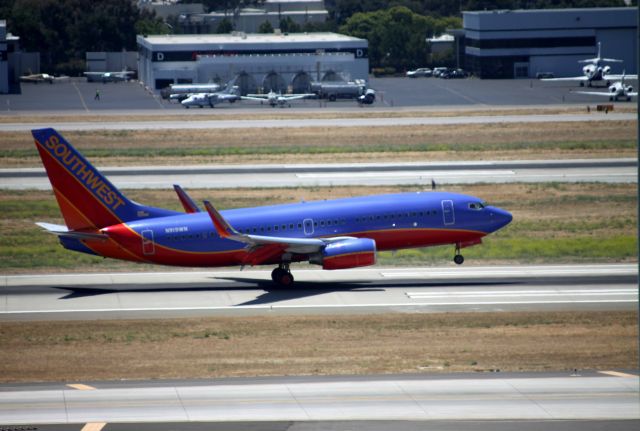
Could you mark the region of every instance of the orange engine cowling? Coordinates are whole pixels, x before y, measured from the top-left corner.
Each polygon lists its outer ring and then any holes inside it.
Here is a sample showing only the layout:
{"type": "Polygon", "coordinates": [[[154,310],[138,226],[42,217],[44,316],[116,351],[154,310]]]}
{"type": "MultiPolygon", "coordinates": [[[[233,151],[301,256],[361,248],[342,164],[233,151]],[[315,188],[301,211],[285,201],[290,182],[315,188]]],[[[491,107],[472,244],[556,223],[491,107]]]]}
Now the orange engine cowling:
{"type": "Polygon", "coordinates": [[[319,256],[311,260],[311,263],[317,263],[322,265],[323,269],[329,270],[344,269],[366,266],[372,265],[376,263],[376,245],[374,240],[366,238],[360,238],[356,239],[347,239],[330,244],[326,246],[319,256]]]}

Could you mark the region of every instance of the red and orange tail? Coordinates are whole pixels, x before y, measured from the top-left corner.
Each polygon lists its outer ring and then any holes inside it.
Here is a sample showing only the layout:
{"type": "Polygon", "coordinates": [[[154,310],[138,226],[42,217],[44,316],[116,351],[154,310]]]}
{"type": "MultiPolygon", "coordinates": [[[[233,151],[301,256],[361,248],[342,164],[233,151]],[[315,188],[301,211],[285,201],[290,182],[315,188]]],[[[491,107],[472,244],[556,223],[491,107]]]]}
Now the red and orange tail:
{"type": "Polygon", "coordinates": [[[177,213],[172,211],[143,206],[133,202],[128,199],[70,144],[58,133],[52,128],[31,130],[35,143],[45,168],[67,227],[71,230],[79,230],[96,229],[124,222],[153,217],[172,215],[177,213]]]}

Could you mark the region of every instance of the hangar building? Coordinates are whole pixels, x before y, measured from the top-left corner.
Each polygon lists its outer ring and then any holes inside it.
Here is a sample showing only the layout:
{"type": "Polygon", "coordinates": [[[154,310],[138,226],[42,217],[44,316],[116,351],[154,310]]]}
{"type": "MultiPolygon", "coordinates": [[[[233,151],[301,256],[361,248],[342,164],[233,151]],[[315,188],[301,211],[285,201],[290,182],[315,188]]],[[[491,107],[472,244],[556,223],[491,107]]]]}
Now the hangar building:
{"type": "Polygon", "coordinates": [[[465,68],[481,78],[532,78],[542,72],[552,72],[556,77],[577,76],[582,72],[579,60],[596,57],[599,43],[602,47],[602,57],[622,59],[624,63],[610,63],[613,73],[637,73],[636,7],[602,8],[526,10],[463,11],[463,22],[465,42],[465,68]]]}
{"type": "Polygon", "coordinates": [[[257,92],[279,91],[308,92],[312,82],[361,79],[368,80],[368,44],[366,40],[333,33],[257,34],[234,33],[226,34],[137,36],[138,52],[138,77],[149,89],[160,90],[172,83],[201,83],[214,82],[225,83],[235,78],[242,94],[257,92]]]}

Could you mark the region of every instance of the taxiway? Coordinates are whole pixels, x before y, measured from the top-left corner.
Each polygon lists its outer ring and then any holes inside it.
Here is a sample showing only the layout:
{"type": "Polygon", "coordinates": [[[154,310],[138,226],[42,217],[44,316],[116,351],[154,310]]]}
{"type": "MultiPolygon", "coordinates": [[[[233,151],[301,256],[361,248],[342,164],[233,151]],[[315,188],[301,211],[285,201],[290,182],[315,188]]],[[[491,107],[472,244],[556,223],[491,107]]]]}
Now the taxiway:
{"type": "MultiPolygon", "coordinates": [[[[121,168],[100,168],[101,172],[117,187],[124,189],[168,189],[173,183],[190,188],[235,188],[253,184],[263,187],[304,187],[350,185],[425,185],[429,188],[433,179],[438,185],[455,184],[528,182],[590,182],[633,183],[637,181],[637,161],[633,159],[578,159],[566,160],[488,161],[421,163],[391,163],[274,165],[227,165],[223,166],[197,165],[175,167],[163,166],[136,166],[121,168]]],[[[0,169],[0,188],[16,190],[36,189],[49,190],[51,186],[43,168],[19,168],[15,169],[0,169]]]]}
{"type": "Polygon", "coordinates": [[[522,421],[597,420],[631,420],[637,422],[640,418],[638,375],[621,372],[594,373],[587,372],[583,374],[494,374],[361,376],[242,379],[159,382],[113,382],[104,384],[58,385],[0,385],[0,423],[7,424],[143,422],[264,421],[345,421],[380,420],[422,421],[424,428],[432,421],[489,420],[522,421]]]}

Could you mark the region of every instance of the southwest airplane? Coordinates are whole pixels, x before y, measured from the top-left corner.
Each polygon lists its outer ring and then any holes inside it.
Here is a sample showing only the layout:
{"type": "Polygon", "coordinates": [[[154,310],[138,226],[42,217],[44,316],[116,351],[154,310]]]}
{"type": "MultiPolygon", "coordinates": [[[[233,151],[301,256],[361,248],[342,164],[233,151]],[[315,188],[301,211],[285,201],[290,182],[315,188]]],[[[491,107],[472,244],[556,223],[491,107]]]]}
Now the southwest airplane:
{"type": "Polygon", "coordinates": [[[455,245],[455,263],[462,264],[461,248],[481,243],[482,238],[508,224],[513,219],[509,212],[490,206],[473,196],[440,192],[421,192],[381,195],[217,211],[210,202],[204,201],[205,212],[178,186],[174,187],[186,213],[141,205],[128,199],[55,130],[48,128],[32,130],[35,143],[49,178],[66,226],[42,223],[38,225],[59,237],[60,243],[67,249],[105,257],[156,264],[197,267],[214,267],[238,265],[278,265],[271,274],[274,282],[282,286],[291,286],[294,281],[289,269],[290,263],[304,261],[320,265],[327,270],[342,269],[373,265],[378,250],[392,250],[448,244],[455,245]]]}

